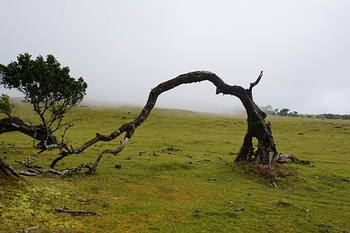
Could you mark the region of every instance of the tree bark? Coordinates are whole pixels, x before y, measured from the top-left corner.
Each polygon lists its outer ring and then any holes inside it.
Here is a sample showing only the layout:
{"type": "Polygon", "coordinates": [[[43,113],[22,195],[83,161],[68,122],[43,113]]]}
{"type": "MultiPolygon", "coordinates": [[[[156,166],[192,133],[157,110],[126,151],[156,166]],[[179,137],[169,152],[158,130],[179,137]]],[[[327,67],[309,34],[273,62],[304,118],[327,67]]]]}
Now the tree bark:
{"type": "Polygon", "coordinates": [[[249,89],[245,89],[246,93],[245,98],[240,98],[246,110],[247,116],[247,121],[248,125],[247,132],[245,136],[243,144],[241,148],[235,161],[238,162],[246,161],[250,162],[254,161],[260,164],[270,164],[275,159],[278,154],[272,133],[271,127],[270,123],[265,122],[266,114],[255,104],[253,100],[252,91],[253,87],[257,85],[260,81],[262,77],[263,73],[261,72],[258,78],[255,82],[251,83],[249,89]],[[254,152],[253,142],[252,141],[254,137],[258,140],[257,148],[254,152]]]}
{"type": "Polygon", "coordinates": [[[31,137],[34,139],[39,141],[38,147],[42,148],[48,145],[53,145],[58,144],[57,138],[53,134],[50,129],[48,129],[42,125],[33,125],[25,123],[23,120],[17,117],[8,117],[10,118],[6,118],[0,119],[0,134],[8,132],[18,131],[31,137]]]}

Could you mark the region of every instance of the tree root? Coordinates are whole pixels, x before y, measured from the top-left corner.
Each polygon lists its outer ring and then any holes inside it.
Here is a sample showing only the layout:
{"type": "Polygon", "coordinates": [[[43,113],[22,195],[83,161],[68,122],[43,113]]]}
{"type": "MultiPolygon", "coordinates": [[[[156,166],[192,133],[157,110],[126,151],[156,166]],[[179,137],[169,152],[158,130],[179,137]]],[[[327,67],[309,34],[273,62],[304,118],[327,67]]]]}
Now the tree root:
{"type": "Polygon", "coordinates": [[[29,168],[26,169],[29,171],[21,171],[17,172],[21,175],[26,176],[37,176],[41,175],[46,176],[44,175],[59,177],[67,177],[75,175],[84,175],[82,174],[90,175],[94,173],[93,167],[92,164],[88,163],[86,164],[81,164],[80,166],[59,170],[49,168],[45,169],[29,168]]]}
{"type": "Polygon", "coordinates": [[[307,164],[314,163],[313,161],[303,160],[299,160],[298,158],[291,154],[279,154],[275,157],[275,161],[278,163],[288,163],[287,159],[290,159],[292,163],[303,164],[307,164]]]}
{"type": "Polygon", "coordinates": [[[6,163],[5,162],[1,157],[0,159],[0,176],[4,176],[6,178],[12,178],[19,179],[21,178],[18,172],[9,165],[6,163]]]}

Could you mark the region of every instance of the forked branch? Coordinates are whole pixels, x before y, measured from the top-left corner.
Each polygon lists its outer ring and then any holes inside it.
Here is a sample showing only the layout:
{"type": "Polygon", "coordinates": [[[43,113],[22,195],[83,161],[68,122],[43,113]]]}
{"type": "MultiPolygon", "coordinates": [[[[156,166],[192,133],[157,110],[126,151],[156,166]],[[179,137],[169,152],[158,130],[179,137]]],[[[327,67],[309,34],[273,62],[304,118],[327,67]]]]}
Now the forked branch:
{"type": "Polygon", "coordinates": [[[260,81],[263,75],[263,71],[261,71],[256,81],[252,83],[250,83],[250,86],[248,90],[249,95],[251,98],[252,100],[252,90],[260,81]]]}

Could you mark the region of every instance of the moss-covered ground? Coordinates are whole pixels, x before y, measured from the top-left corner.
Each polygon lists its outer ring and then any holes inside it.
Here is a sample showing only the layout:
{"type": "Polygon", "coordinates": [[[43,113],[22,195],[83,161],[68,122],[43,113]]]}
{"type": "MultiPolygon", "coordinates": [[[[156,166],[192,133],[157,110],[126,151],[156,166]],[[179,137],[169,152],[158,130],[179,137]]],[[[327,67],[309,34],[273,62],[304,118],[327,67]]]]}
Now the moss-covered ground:
{"type": "MultiPolygon", "coordinates": [[[[278,188],[272,187],[267,180],[242,171],[241,167],[233,163],[235,157],[234,153],[238,151],[246,130],[246,121],[244,117],[221,116],[173,110],[156,109],[137,131],[125,150],[118,156],[107,155],[98,168],[96,175],[61,178],[39,177],[28,177],[21,182],[0,183],[0,232],[19,232],[25,228],[36,226],[41,227],[30,232],[67,232],[71,233],[84,232],[177,232],[181,233],[194,232],[350,232],[350,121],[294,118],[269,117],[278,149],[281,153],[291,153],[302,159],[316,161],[311,165],[284,164],[297,173],[296,177],[278,178],[278,188]],[[101,216],[74,216],[54,211],[59,207],[98,211],[101,216]],[[115,168],[115,164],[121,164],[121,169],[115,168]]],[[[66,116],[76,124],[68,134],[68,139],[72,145],[78,145],[93,137],[96,132],[108,133],[134,118],[140,109],[132,108],[77,108],[66,116]]],[[[48,166],[58,151],[46,152],[36,157],[32,156],[37,151],[31,147],[33,143],[30,137],[14,132],[0,135],[0,141],[9,144],[16,144],[15,148],[4,144],[0,145],[0,156],[16,168],[22,169],[14,160],[25,160],[28,155],[37,160],[39,165],[48,166]]],[[[60,162],[58,168],[69,167],[94,160],[99,152],[105,148],[115,148],[119,140],[97,144],[80,154],[71,156],[60,162]]],[[[34,123],[37,122],[28,105],[16,105],[16,114],[34,123]]]]}

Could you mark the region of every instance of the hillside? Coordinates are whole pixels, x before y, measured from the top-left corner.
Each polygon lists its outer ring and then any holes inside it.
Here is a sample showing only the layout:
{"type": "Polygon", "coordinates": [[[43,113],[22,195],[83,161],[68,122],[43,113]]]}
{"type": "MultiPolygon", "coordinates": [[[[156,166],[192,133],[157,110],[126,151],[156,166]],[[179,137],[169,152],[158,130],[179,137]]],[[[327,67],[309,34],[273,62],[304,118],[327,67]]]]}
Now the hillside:
{"type": "MultiPolygon", "coordinates": [[[[279,152],[292,153],[303,159],[315,161],[312,165],[286,164],[298,175],[278,180],[278,188],[272,187],[267,180],[245,172],[233,162],[235,155],[231,155],[239,150],[246,130],[246,118],[194,113],[189,111],[156,109],[149,118],[136,132],[130,143],[119,156],[106,155],[95,176],[84,176],[61,179],[45,177],[41,178],[29,177],[17,184],[0,184],[0,232],[16,232],[32,226],[41,226],[35,232],[183,232],[350,232],[350,144],[350,121],[276,117],[269,117],[279,152]],[[72,216],[54,211],[59,207],[98,211],[101,216],[72,216]],[[114,167],[121,164],[120,169],[114,167]]],[[[135,117],[140,109],[132,108],[77,108],[66,116],[75,124],[68,134],[69,141],[74,145],[79,145],[94,136],[96,132],[108,133],[135,117]]],[[[32,147],[32,139],[18,133],[0,134],[0,156],[16,168],[22,168],[13,161],[25,159],[36,152],[32,147]],[[15,148],[6,144],[16,144],[15,148]]],[[[116,142],[101,143],[78,155],[73,155],[59,163],[59,169],[94,160],[102,149],[114,147],[116,142]]],[[[16,106],[16,114],[34,123],[37,122],[28,105],[21,104],[16,106]]],[[[36,157],[40,165],[47,166],[58,152],[50,151],[36,157]]]]}

